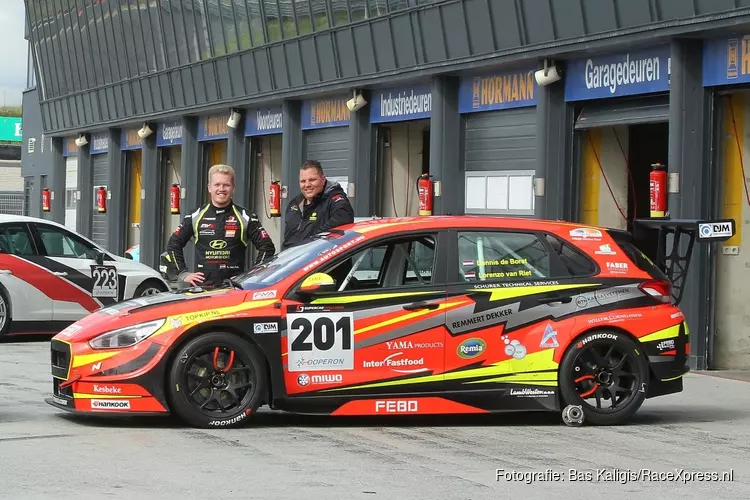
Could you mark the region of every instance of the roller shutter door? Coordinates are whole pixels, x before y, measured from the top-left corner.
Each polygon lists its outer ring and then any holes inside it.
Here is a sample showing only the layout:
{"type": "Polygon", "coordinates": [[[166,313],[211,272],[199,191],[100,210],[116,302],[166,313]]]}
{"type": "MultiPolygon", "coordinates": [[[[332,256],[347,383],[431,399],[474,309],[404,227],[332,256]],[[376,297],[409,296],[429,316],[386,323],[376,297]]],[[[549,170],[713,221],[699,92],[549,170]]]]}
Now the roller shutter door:
{"type": "MultiPolygon", "coordinates": [[[[93,196],[94,204],[96,204],[96,191],[101,185],[109,192],[108,179],[108,154],[98,154],[92,156],[92,162],[94,195],[93,196]]],[[[92,240],[107,249],[108,233],[108,214],[101,214],[94,207],[93,221],[92,240]]],[[[106,203],[109,204],[109,199],[106,203]]]]}
{"type": "Polygon", "coordinates": [[[536,134],[536,106],[515,109],[467,114],[465,120],[465,136],[464,155],[466,175],[465,200],[465,213],[493,214],[533,215],[533,181],[535,169],[537,143],[536,134]]]}
{"type": "Polygon", "coordinates": [[[303,162],[307,160],[316,160],[320,162],[324,170],[326,177],[336,182],[340,182],[343,188],[347,190],[349,142],[349,127],[336,127],[305,131],[303,162]]]}

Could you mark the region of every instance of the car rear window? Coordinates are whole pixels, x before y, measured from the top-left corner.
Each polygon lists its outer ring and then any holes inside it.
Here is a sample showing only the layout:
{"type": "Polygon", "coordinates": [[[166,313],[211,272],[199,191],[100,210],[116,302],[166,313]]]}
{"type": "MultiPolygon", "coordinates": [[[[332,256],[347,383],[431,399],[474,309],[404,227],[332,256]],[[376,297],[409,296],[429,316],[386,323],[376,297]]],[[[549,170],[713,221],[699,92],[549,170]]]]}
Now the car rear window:
{"type": "Polygon", "coordinates": [[[611,231],[610,234],[618,245],[625,253],[628,257],[637,267],[650,275],[653,279],[667,280],[668,278],[643,252],[636,247],[628,237],[611,231]]]}

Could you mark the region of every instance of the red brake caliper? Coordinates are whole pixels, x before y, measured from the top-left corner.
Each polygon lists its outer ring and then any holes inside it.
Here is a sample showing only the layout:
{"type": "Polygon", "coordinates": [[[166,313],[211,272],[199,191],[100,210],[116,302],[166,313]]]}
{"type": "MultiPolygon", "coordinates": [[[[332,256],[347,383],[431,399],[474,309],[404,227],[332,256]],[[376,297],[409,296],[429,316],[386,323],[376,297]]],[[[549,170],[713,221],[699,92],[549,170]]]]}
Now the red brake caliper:
{"type": "Polygon", "coordinates": [[[220,372],[227,373],[231,368],[233,364],[234,358],[234,351],[230,352],[229,360],[225,367],[222,369],[219,368],[218,363],[219,347],[216,347],[214,352],[213,361],[213,366],[215,370],[220,372]]]}
{"type": "MultiPolygon", "coordinates": [[[[599,385],[598,383],[595,383],[593,387],[593,388],[586,392],[579,395],[582,399],[583,398],[587,397],[595,393],[599,385]]],[[[581,382],[584,380],[595,380],[595,377],[592,375],[585,375],[574,380],[576,384],[581,382]]]]}

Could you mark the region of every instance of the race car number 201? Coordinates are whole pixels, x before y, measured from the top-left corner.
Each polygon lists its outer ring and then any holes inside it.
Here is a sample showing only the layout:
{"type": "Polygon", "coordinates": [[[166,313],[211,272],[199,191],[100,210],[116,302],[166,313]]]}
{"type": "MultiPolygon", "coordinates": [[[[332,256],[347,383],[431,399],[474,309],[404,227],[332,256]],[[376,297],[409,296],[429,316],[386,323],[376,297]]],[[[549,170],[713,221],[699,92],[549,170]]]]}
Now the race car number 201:
{"type": "Polygon", "coordinates": [[[287,336],[288,372],[310,371],[352,370],[354,366],[354,333],[353,328],[354,322],[353,313],[303,313],[287,314],[288,332],[287,336]]]}

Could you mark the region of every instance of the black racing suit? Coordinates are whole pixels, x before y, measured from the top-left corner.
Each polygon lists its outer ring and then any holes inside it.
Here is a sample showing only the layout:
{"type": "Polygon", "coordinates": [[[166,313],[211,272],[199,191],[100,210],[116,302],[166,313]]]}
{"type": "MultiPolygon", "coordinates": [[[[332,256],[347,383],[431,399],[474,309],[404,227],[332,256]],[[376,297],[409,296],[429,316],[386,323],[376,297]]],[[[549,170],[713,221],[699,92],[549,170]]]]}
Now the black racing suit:
{"type": "Polygon", "coordinates": [[[337,183],[332,183],[327,180],[322,192],[315,197],[310,204],[306,206],[304,197],[301,193],[290,201],[285,214],[285,231],[282,249],[302,244],[308,241],[313,235],[354,221],[354,211],[346,194],[341,186],[337,183]]]}
{"type": "Polygon", "coordinates": [[[206,287],[221,286],[224,280],[241,273],[245,271],[246,249],[250,241],[258,251],[255,265],[273,256],[275,252],[274,243],[259,221],[258,217],[244,208],[231,202],[227,207],[217,208],[210,203],[203,206],[191,214],[187,215],[168,241],[167,250],[178,269],[178,279],[182,280],[188,272],[182,248],[191,240],[196,244],[196,272],[204,273],[204,280],[199,286],[206,287]]]}

